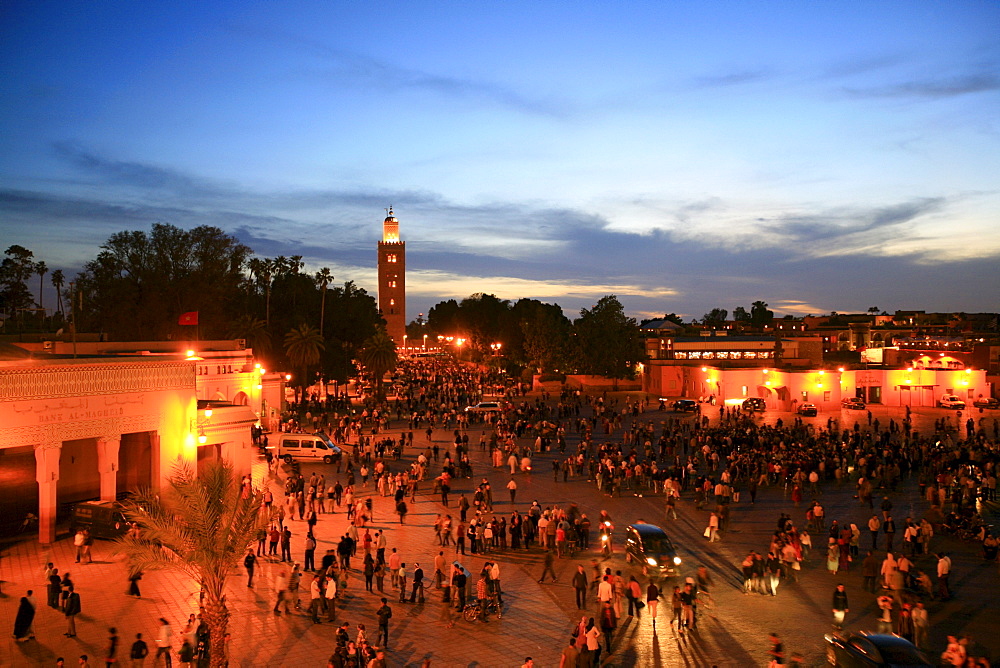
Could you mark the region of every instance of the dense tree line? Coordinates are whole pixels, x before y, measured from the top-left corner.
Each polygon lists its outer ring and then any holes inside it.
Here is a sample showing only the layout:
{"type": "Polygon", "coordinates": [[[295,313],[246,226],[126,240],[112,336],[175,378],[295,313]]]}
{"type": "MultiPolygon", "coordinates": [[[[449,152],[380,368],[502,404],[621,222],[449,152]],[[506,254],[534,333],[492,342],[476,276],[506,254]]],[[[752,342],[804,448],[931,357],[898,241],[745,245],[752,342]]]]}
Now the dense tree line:
{"type": "Polygon", "coordinates": [[[430,345],[448,344],[447,337],[465,339],[460,353],[473,360],[505,366],[509,373],[524,368],[543,373],[583,373],[619,378],[631,377],[638,362],[642,361],[644,354],[636,321],[625,316],[623,307],[614,294],[604,297],[591,309],[583,309],[576,320],[570,321],[557,304],[547,304],[534,299],[502,300],[493,295],[478,293],[459,301],[452,299],[441,302],[431,308],[426,321],[414,321],[408,327],[408,337],[420,346],[426,334],[430,345]]]}
{"type": "Polygon", "coordinates": [[[55,331],[74,317],[77,331],[101,333],[108,340],[126,341],[243,338],[273,368],[293,369],[296,385],[315,380],[318,375],[328,380],[345,381],[356,372],[354,364],[365,342],[385,326],[373,297],[349,280],[337,286],[328,267],[310,276],[300,257],[256,258],[253,250],[216,227],[201,226],[186,230],[167,224],[155,224],[150,231],[122,231],[111,236],[72,283],[72,293],[62,292],[66,284],[62,270],[53,271],[50,278],[58,294],[55,313],[46,317],[40,282],[37,302],[33,299],[28,280],[36,276],[43,280],[49,269],[35,259],[31,250],[11,245],[0,265],[0,305],[7,316],[6,331],[55,331]],[[197,311],[197,325],[180,325],[181,315],[197,311]],[[63,295],[72,299],[72,305],[63,305],[63,295]]]}

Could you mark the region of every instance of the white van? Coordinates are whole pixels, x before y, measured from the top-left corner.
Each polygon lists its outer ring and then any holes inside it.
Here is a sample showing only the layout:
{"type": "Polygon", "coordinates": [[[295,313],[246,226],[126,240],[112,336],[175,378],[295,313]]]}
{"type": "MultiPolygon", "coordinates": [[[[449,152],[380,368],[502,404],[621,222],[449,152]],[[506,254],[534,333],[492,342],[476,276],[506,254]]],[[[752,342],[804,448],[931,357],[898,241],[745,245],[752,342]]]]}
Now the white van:
{"type": "Polygon", "coordinates": [[[294,461],[321,461],[327,464],[332,463],[335,457],[342,453],[341,448],[332,442],[326,435],[321,432],[316,434],[296,433],[286,433],[272,434],[267,447],[275,456],[290,464],[294,461]]]}

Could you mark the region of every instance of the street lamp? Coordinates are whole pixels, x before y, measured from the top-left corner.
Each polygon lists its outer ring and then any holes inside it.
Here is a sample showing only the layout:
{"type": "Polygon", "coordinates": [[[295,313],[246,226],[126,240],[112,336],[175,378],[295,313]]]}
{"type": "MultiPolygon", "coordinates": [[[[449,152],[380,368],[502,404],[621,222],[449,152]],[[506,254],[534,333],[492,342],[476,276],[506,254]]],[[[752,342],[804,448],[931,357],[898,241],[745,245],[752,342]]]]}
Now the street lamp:
{"type": "Polygon", "coordinates": [[[427,347],[427,339],[428,335],[425,333],[423,336],[423,350],[426,351],[427,347]]]}

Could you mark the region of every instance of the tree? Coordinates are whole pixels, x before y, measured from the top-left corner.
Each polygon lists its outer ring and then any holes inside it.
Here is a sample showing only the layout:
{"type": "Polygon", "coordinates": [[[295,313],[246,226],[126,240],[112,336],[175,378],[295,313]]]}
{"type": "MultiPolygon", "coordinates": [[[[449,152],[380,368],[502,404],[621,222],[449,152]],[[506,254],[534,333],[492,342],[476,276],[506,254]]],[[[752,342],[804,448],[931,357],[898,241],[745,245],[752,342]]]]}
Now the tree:
{"type": "Polygon", "coordinates": [[[684,326],[682,318],[675,313],[672,312],[663,316],[663,320],[671,322],[680,326],[684,326]]]}
{"type": "Polygon", "coordinates": [[[398,360],[395,343],[384,331],[379,331],[364,342],[363,346],[360,352],[360,360],[367,373],[375,384],[377,398],[383,398],[383,379],[384,375],[395,368],[398,360]]]}
{"type": "Polygon", "coordinates": [[[252,315],[246,314],[241,316],[233,322],[228,332],[229,337],[246,340],[249,347],[253,349],[256,355],[265,357],[271,352],[271,336],[264,321],[252,315]]]}
{"type": "Polygon", "coordinates": [[[709,313],[704,315],[702,321],[705,326],[714,327],[719,327],[724,325],[728,315],[728,311],[725,309],[716,307],[712,309],[709,313]]]}
{"type": "Polygon", "coordinates": [[[572,324],[558,305],[546,304],[531,299],[529,304],[521,304],[529,300],[520,300],[515,308],[523,313],[520,324],[523,335],[523,354],[525,364],[546,373],[558,370],[565,370],[570,361],[570,353],[572,346],[572,324]]]}
{"type": "Polygon", "coordinates": [[[733,315],[733,319],[738,322],[749,323],[751,320],[751,315],[745,308],[741,306],[737,306],[734,310],[733,315]]]}
{"type": "Polygon", "coordinates": [[[868,313],[872,315],[877,315],[880,311],[879,307],[875,306],[872,306],[867,309],[868,313]]]}
{"type": "Polygon", "coordinates": [[[623,307],[614,294],[603,297],[591,310],[581,309],[581,317],[573,322],[578,348],[578,362],[580,370],[584,373],[618,379],[631,377],[634,371],[633,365],[642,358],[642,346],[636,321],[625,316],[623,307]]]}
{"type": "Polygon", "coordinates": [[[85,310],[79,314],[83,327],[107,333],[114,340],[154,340],[185,336],[188,332],[178,330],[177,319],[180,314],[190,311],[199,311],[199,327],[206,338],[220,337],[229,327],[229,323],[242,312],[240,301],[245,278],[243,271],[253,251],[218,228],[205,226],[184,230],[168,224],[156,223],[149,232],[125,231],[110,236],[95,260],[87,263],[77,282],[78,288],[85,297],[85,310]]]}
{"type": "Polygon", "coordinates": [[[126,517],[139,526],[138,535],[128,533],[117,541],[117,550],[126,557],[131,573],[158,570],[169,570],[185,574],[199,584],[203,593],[202,616],[210,631],[210,665],[215,668],[227,665],[225,636],[228,628],[229,614],[224,592],[227,577],[236,570],[258,529],[266,525],[269,518],[261,512],[263,492],[255,488],[244,498],[241,483],[230,464],[209,463],[196,474],[188,465],[178,465],[162,494],[144,488],[124,504],[126,517]]]}
{"type": "Polygon", "coordinates": [[[750,314],[750,320],[753,327],[758,328],[762,328],[770,324],[773,320],[774,315],[772,311],[768,310],[768,303],[759,300],[752,303],[750,314]]]}
{"type": "Polygon", "coordinates": [[[51,273],[51,282],[57,293],[57,313],[62,314],[63,312],[62,292],[61,291],[65,281],[64,273],[61,269],[57,269],[51,273]]]}
{"type": "Polygon", "coordinates": [[[35,264],[33,260],[33,252],[19,245],[12,245],[5,250],[6,256],[0,264],[0,302],[7,310],[9,315],[13,316],[21,310],[32,308],[33,304],[27,282],[35,272],[35,264]]]}
{"type": "Polygon", "coordinates": [[[41,310],[42,308],[42,315],[44,318],[43,291],[44,293],[44,277],[47,272],[48,274],[48,267],[44,261],[39,261],[34,266],[34,271],[39,277],[39,286],[38,305],[41,310]]]}
{"type": "Polygon", "coordinates": [[[335,278],[328,267],[323,267],[315,276],[317,282],[321,287],[321,296],[320,327],[319,329],[321,337],[323,335],[325,316],[325,308],[327,288],[328,284],[335,278]]]}
{"type": "Polygon", "coordinates": [[[308,381],[308,371],[309,367],[317,364],[320,360],[320,354],[325,348],[324,341],[315,327],[303,323],[287,333],[284,339],[285,351],[293,367],[301,369],[300,381],[296,386],[304,388],[311,384],[308,381]]]}

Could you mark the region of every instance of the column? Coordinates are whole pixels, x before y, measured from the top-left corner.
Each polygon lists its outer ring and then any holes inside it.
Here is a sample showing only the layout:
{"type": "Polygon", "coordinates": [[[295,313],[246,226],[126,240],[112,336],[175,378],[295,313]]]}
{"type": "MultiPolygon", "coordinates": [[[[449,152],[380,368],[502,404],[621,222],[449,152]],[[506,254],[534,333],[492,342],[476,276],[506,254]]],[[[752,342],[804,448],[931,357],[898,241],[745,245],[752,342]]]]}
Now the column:
{"type": "Polygon", "coordinates": [[[57,501],[57,489],[60,469],[61,441],[53,441],[37,445],[34,450],[36,461],[36,480],[39,486],[39,542],[45,544],[53,543],[56,537],[57,501]]]}
{"type": "Polygon", "coordinates": [[[121,435],[101,437],[97,439],[98,467],[100,475],[100,497],[102,501],[115,501],[117,497],[117,473],[119,469],[119,455],[121,435]]]}
{"type": "Polygon", "coordinates": [[[158,492],[162,487],[161,471],[162,471],[160,434],[154,431],[149,434],[150,444],[151,469],[150,482],[152,489],[158,492]]]}

